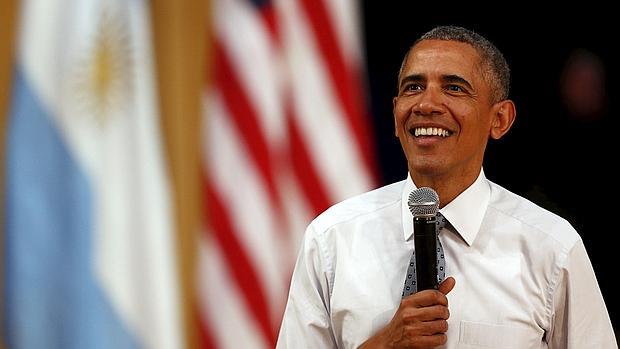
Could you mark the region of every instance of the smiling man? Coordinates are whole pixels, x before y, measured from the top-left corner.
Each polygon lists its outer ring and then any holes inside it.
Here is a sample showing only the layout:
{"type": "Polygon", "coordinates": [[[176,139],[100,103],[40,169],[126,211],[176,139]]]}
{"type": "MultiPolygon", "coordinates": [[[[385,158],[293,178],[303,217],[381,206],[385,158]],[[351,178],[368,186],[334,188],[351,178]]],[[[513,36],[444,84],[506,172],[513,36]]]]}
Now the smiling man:
{"type": "Polygon", "coordinates": [[[409,174],[407,179],[336,204],[314,220],[308,227],[294,272],[288,301],[278,340],[279,348],[617,348],[612,326],[590,262],[580,237],[567,221],[486,179],[482,166],[488,138],[499,139],[512,127],[516,113],[514,104],[509,98],[509,68],[503,56],[494,45],[476,33],[457,27],[438,27],[425,34],[415,42],[404,59],[398,79],[398,93],[393,102],[395,130],[407,159],[409,174]],[[439,194],[441,214],[448,222],[438,235],[447,278],[436,289],[424,290],[405,296],[403,287],[412,258],[414,227],[407,203],[408,194],[420,187],[431,187],[439,194]]]}

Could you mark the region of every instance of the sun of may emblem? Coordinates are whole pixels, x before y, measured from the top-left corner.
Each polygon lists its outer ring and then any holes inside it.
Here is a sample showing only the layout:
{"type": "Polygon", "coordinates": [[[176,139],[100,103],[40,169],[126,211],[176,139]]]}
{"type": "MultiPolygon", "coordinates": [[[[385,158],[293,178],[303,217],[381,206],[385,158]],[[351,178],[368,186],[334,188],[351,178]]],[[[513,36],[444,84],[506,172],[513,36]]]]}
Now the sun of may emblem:
{"type": "Polygon", "coordinates": [[[77,92],[79,103],[85,113],[92,116],[102,127],[109,118],[119,112],[131,98],[131,68],[130,47],[128,39],[127,27],[121,17],[115,16],[103,10],[95,32],[78,64],[77,85],[77,92]]]}

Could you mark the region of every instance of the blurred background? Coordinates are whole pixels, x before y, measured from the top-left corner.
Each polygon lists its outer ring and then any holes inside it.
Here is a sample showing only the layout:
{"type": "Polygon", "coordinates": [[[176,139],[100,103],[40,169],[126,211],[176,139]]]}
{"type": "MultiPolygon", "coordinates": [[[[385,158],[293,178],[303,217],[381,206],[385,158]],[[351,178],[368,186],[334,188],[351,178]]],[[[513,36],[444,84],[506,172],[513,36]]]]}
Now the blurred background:
{"type": "Polygon", "coordinates": [[[310,220],[328,206],[347,197],[406,177],[406,165],[399,143],[393,135],[392,102],[401,59],[415,38],[437,25],[462,25],[487,37],[504,53],[512,69],[512,98],[517,104],[517,123],[506,137],[489,145],[484,167],[488,178],[568,219],[582,235],[615,327],[618,315],[611,235],[615,229],[601,216],[609,210],[616,192],[611,171],[617,100],[613,11],[584,6],[560,15],[525,6],[487,16],[489,9],[436,8],[403,1],[388,5],[374,1],[340,0],[261,1],[257,0],[51,1],[46,2],[3,0],[0,4],[0,87],[2,227],[1,234],[2,344],[9,348],[239,348],[269,348],[275,345],[291,272],[303,231],[310,220]]]}

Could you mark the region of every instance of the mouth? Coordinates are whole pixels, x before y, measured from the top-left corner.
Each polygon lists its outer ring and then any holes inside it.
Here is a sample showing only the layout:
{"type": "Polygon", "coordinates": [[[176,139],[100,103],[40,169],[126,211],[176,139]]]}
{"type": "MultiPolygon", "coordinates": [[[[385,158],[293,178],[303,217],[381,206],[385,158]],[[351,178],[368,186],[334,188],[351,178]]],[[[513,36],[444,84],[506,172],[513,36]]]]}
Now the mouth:
{"type": "Polygon", "coordinates": [[[443,128],[439,127],[416,127],[410,129],[409,132],[412,136],[416,137],[433,137],[433,136],[445,138],[451,136],[452,132],[443,128]]]}

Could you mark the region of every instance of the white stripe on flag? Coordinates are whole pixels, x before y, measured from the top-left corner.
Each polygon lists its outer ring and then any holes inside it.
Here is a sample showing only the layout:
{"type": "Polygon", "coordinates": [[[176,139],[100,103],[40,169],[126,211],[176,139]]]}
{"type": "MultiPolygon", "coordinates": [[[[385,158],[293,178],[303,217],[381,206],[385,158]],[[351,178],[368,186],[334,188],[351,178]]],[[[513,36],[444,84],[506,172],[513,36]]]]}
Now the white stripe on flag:
{"type": "Polygon", "coordinates": [[[358,15],[362,10],[358,1],[344,0],[330,0],[324,2],[332,23],[336,30],[337,38],[348,64],[352,66],[357,70],[360,66],[364,54],[362,46],[362,27],[361,20],[358,15]]]}

